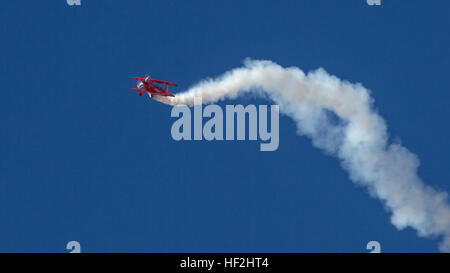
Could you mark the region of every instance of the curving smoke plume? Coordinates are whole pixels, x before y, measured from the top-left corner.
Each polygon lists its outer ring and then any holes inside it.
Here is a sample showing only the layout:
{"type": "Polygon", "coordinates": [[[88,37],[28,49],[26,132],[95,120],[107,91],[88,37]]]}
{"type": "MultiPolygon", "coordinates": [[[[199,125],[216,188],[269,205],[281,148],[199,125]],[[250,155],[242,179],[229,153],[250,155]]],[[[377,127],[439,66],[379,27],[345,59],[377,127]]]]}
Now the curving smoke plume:
{"type": "Polygon", "coordinates": [[[417,230],[419,236],[443,236],[440,251],[450,252],[450,210],[445,192],[439,192],[424,184],[416,173],[419,163],[418,157],[399,144],[395,143],[389,144],[385,121],[373,108],[373,101],[368,90],[361,85],[343,81],[321,69],[306,74],[297,67],[284,68],[270,61],[245,60],[245,67],[232,70],[217,78],[203,81],[175,97],[155,97],[161,102],[172,105],[184,104],[193,106],[195,97],[201,98],[204,103],[210,103],[227,98],[234,98],[244,92],[264,92],[280,106],[280,111],[294,119],[298,129],[298,134],[310,137],[315,146],[340,159],[343,167],[348,171],[352,181],[367,187],[371,195],[380,199],[388,210],[392,213],[391,222],[399,229],[411,227],[417,230]]]}

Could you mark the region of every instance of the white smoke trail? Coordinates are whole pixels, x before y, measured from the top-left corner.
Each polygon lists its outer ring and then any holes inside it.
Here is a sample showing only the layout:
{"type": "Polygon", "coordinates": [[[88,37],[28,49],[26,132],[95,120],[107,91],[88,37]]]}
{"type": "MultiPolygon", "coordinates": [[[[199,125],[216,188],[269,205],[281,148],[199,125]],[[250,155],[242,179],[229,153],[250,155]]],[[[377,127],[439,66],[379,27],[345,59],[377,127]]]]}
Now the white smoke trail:
{"type": "Polygon", "coordinates": [[[193,105],[195,97],[201,97],[203,103],[210,103],[227,98],[234,98],[245,91],[264,92],[280,106],[280,111],[294,119],[297,125],[299,134],[309,136],[315,146],[341,159],[342,165],[349,173],[352,181],[367,187],[371,195],[380,199],[391,214],[391,221],[399,230],[409,227],[416,229],[419,236],[442,236],[443,240],[440,245],[440,251],[450,252],[450,210],[445,192],[439,192],[424,184],[416,173],[419,163],[417,156],[398,143],[389,144],[385,121],[377,114],[372,105],[373,101],[368,90],[361,85],[343,81],[321,69],[306,74],[297,67],[284,68],[270,61],[245,60],[245,67],[232,70],[216,79],[209,79],[199,83],[185,92],[177,94],[175,98],[157,97],[159,101],[172,105],[182,104],[193,105]]]}

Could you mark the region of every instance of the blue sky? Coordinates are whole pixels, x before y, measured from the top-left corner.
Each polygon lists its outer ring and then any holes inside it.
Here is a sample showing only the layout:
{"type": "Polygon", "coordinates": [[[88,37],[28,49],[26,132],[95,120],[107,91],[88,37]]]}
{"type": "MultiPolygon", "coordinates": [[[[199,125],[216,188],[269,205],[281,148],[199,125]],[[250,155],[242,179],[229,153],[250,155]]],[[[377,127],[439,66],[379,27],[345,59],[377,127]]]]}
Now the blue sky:
{"type": "MultiPolygon", "coordinates": [[[[361,83],[372,91],[376,107],[387,122],[391,138],[397,138],[421,159],[419,174],[427,184],[450,193],[450,175],[446,156],[450,153],[448,124],[449,106],[450,3],[446,1],[383,1],[381,6],[368,6],[364,0],[342,1],[321,0],[313,1],[83,1],[81,6],[71,7],[63,0],[53,1],[5,1],[0,11],[1,88],[0,99],[0,252],[64,252],[67,241],[78,240],[84,252],[206,252],[210,251],[245,252],[365,252],[366,242],[379,240],[383,252],[437,252],[437,238],[419,238],[413,229],[398,231],[390,222],[389,215],[378,200],[371,198],[365,189],[353,184],[337,160],[312,147],[310,139],[297,136],[294,122],[286,116],[280,117],[280,146],[276,152],[259,152],[259,143],[252,141],[188,141],[177,142],[171,139],[170,129],[174,119],[169,117],[171,108],[128,91],[135,84],[129,77],[149,74],[158,79],[174,81],[180,85],[174,92],[185,90],[203,78],[215,76],[240,65],[246,57],[272,60],[284,66],[297,66],[306,71],[321,67],[343,79],[361,83]]],[[[256,98],[241,98],[224,104],[269,103],[256,98]]]]}

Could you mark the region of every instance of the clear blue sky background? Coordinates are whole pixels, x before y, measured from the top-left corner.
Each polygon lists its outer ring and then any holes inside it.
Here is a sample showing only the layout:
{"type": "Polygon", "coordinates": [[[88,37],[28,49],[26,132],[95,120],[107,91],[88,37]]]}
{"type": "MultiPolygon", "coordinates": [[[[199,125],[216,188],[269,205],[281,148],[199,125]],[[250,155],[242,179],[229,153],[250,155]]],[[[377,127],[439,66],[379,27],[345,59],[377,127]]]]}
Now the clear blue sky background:
{"type": "MultiPolygon", "coordinates": [[[[364,0],[340,1],[323,0],[309,1],[103,1],[83,0],[80,7],[69,7],[64,0],[52,1],[3,1],[0,10],[0,83],[0,252],[64,252],[67,241],[78,240],[85,252],[259,251],[270,252],[364,252],[367,241],[379,240],[383,252],[407,251],[436,252],[438,239],[419,238],[411,228],[399,232],[390,223],[390,217],[379,201],[370,197],[365,189],[354,185],[337,160],[312,147],[310,140],[296,135],[295,124],[286,116],[280,118],[280,145],[278,151],[262,153],[256,141],[234,142],[175,142],[171,137],[170,107],[137,95],[128,89],[136,84],[128,77],[149,74],[156,78],[173,81],[180,85],[174,92],[184,90],[204,78],[218,75],[227,70],[241,65],[244,58],[270,59],[284,66],[298,66],[306,71],[322,67],[341,78],[360,83],[373,91],[376,107],[387,122],[392,137],[400,137],[404,145],[419,156],[421,163],[419,173],[427,184],[450,192],[448,158],[450,154],[448,120],[450,112],[449,39],[449,1],[382,1],[382,6],[368,6],[364,0]]],[[[243,98],[221,103],[268,103],[261,100],[243,98]]]]}

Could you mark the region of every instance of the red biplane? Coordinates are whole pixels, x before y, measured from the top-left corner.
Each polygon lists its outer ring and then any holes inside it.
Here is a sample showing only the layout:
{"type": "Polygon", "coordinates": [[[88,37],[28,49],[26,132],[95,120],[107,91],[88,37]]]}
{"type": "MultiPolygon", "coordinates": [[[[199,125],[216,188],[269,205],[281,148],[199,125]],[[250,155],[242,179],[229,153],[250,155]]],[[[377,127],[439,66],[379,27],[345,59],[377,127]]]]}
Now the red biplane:
{"type": "Polygon", "coordinates": [[[168,96],[175,97],[175,95],[169,92],[168,91],[168,87],[169,85],[174,86],[178,86],[175,84],[170,82],[153,79],[151,79],[148,75],[146,78],[134,77],[132,77],[132,79],[137,81],[137,88],[131,88],[131,90],[136,91],[138,91],[140,96],[141,96],[145,93],[149,93],[151,97],[155,96],[168,96]],[[154,83],[165,85],[165,88],[162,87],[154,83]]]}

